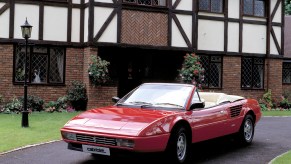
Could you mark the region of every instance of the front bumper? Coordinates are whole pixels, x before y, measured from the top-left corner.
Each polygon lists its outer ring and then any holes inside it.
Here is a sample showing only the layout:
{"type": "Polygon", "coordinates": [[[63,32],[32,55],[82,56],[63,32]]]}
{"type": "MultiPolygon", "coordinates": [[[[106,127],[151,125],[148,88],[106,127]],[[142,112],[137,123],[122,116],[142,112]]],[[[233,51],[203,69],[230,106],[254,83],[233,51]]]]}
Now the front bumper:
{"type": "Polygon", "coordinates": [[[122,136],[94,134],[93,136],[97,136],[99,137],[101,136],[107,138],[107,137],[112,139],[113,138],[117,139],[120,138],[124,139],[133,140],[134,142],[134,147],[130,148],[131,147],[123,147],[115,145],[109,145],[97,143],[80,141],[76,140],[70,140],[63,138],[64,141],[68,143],[68,148],[72,150],[83,151],[82,149],[82,145],[89,145],[100,146],[115,149],[127,150],[137,152],[161,152],[165,150],[166,149],[170,134],[168,132],[167,134],[151,136],[143,137],[122,136]]]}

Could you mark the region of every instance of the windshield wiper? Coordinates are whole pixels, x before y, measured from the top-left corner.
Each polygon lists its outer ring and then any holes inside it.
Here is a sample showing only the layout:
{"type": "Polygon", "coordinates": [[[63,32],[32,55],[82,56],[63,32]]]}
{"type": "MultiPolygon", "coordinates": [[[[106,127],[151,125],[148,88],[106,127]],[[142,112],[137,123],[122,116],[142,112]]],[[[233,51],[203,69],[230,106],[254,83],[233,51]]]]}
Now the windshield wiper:
{"type": "Polygon", "coordinates": [[[128,102],[135,105],[141,105],[141,109],[143,107],[149,106],[152,106],[152,103],[140,101],[134,101],[132,102],[128,102]]]}
{"type": "Polygon", "coordinates": [[[181,108],[185,108],[182,106],[177,104],[169,103],[157,103],[153,105],[162,105],[160,106],[165,105],[175,106],[181,108]]]}

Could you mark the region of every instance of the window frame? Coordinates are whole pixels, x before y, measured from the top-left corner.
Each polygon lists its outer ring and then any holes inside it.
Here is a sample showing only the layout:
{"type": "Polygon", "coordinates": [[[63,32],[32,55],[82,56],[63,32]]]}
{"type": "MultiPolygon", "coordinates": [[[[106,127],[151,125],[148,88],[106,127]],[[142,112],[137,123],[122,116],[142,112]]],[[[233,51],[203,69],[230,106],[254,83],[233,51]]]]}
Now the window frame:
{"type": "Polygon", "coordinates": [[[131,5],[143,7],[148,7],[163,8],[167,8],[168,6],[168,0],[165,0],[165,4],[164,6],[160,5],[154,5],[153,1],[156,1],[154,0],[149,0],[151,1],[151,5],[139,4],[138,1],[140,0],[132,0],[135,2],[129,2],[126,0],[122,0],[122,4],[127,5],[131,5]]]}
{"type": "MultiPolygon", "coordinates": [[[[29,63],[27,63],[27,66],[29,69],[27,73],[28,79],[27,84],[32,85],[36,85],[55,86],[61,86],[65,85],[66,77],[66,47],[57,46],[39,45],[28,45],[27,50],[28,48],[27,58],[29,63]],[[47,57],[47,61],[46,65],[47,69],[46,78],[47,76],[46,82],[38,83],[36,83],[32,82],[32,75],[33,71],[32,70],[32,66],[29,60],[31,60],[34,53],[33,50],[34,46],[40,47],[47,48],[47,52],[46,53],[38,54],[39,55],[46,55],[47,57]],[[50,50],[54,48],[59,48],[63,49],[64,55],[63,61],[64,59],[63,66],[63,81],[61,82],[50,82],[50,73],[51,57],[50,50]]],[[[26,46],[24,45],[15,44],[13,50],[13,73],[12,78],[14,86],[15,85],[24,84],[24,81],[16,81],[16,60],[17,46],[24,46],[22,47],[26,46]]]]}
{"type": "Polygon", "coordinates": [[[201,56],[206,56],[207,58],[208,65],[208,69],[206,70],[208,70],[207,74],[210,75],[210,70],[211,72],[210,68],[212,63],[220,63],[221,65],[221,69],[220,78],[219,76],[220,82],[219,80],[220,86],[218,87],[210,87],[209,78],[208,76],[208,82],[206,86],[205,83],[202,83],[202,88],[209,89],[222,89],[223,83],[223,56],[219,55],[213,55],[201,54],[197,55],[200,57],[200,63],[201,63],[203,68],[205,69],[201,60],[201,56]],[[221,58],[221,62],[219,62],[211,61],[211,58],[212,56],[216,56],[221,58]]]}
{"type": "Polygon", "coordinates": [[[202,9],[200,9],[200,0],[198,2],[198,11],[211,13],[224,14],[224,10],[225,12],[224,7],[225,5],[224,0],[220,0],[222,1],[222,11],[221,12],[213,11],[212,10],[212,4],[211,6],[212,0],[208,0],[209,2],[208,10],[202,9]]]}
{"type": "Polygon", "coordinates": [[[264,87],[265,83],[265,59],[262,57],[251,57],[243,56],[245,57],[241,57],[241,85],[240,85],[242,90],[264,90],[265,86],[264,87]],[[251,66],[252,66],[251,70],[252,68],[251,75],[251,86],[249,87],[243,87],[243,60],[247,58],[252,60],[251,66]],[[263,69],[262,88],[255,88],[254,85],[254,69],[253,69],[255,65],[262,65],[263,67],[263,69]],[[263,60],[263,64],[255,64],[254,61],[256,59],[261,59],[263,60]]]}
{"type": "Polygon", "coordinates": [[[286,64],[291,65],[291,63],[289,60],[288,62],[284,61],[283,60],[282,67],[282,84],[285,84],[290,85],[291,84],[291,67],[289,68],[284,68],[285,63],[286,64]],[[284,82],[284,78],[283,73],[284,75],[284,70],[288,70],[289,71],[290,81],[290,82],[284,82]]]}
{"type": "Polygon", "coordinates": [[[267,1],[264,0],[264,15],[262,16],[255,15],[255,1],[258,1],[256,0],[252,0],[253,2],[252,9],[252,13],[254,14],[245,14],[244,10],[245,6],[244,0],[241,1],[243,1],[242,4],[242,12],[243,16],[251,17],[266,18],[267,16],[266,17],[267,13],[267,10],[266,12],[267,6],[267,1]]]}

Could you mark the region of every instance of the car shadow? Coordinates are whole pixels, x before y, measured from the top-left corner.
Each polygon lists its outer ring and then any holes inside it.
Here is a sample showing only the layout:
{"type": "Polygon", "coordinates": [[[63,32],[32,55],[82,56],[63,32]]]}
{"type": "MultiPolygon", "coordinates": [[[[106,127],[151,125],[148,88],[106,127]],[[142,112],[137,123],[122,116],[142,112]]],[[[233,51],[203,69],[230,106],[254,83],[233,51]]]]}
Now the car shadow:
{"type": "MultiPolygon", "coordinates": [[[[235,140],[233,136],[227,136],[225,137],[221,137],[219,138],[192,144],[191,161],[188,163],[205,163],[209,162],[226,155],[230,152],[233,152],[244,148],[246,147],[242,145],[236,140],[235,140]]],[[[91,164],[99,162],[115,163],[115,162],[131,164],[144,163],[155,163],[160,162],[164,163],[166,157],[164,153],[133,153],[125,154],[121,153],[123,154],[115,154],[114,158],[102,157],[98,156],[98,157],[91,156],[90,160],[84,161],[83,160],[82,164],[91,164]]]]}

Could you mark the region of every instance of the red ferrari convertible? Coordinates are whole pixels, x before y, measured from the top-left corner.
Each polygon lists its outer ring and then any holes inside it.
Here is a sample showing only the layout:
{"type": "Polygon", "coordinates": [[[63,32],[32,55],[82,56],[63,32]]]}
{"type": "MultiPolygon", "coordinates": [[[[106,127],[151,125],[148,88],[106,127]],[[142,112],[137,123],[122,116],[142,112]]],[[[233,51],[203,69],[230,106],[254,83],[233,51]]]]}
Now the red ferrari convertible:
{"type": "Polygon", "coordinates": [[[231,134],[236,134],[240,142],[244,144],[250,144],[253,139],[255,126],[261,117],[261,109],[256,99],[247,99],[241,96],[229,95],[223,93],[205,92],[199,92],[195,85],[185,84],[159,83],[145,83],[135,89],[122,98],[114,97],[112,99],[116,104],[112,106],[99,108],[88,110],[82,113],[68,121],[61,130],[63,140],[68,143],[68,149],[75,150],[105,156],[111,156],[113,151],[118,150],[134,152],[163,152],[168,153],[168,157],[172,157],[172,162],[184,163],[190,158],[191,144],[210,139],[231,134]]]}

